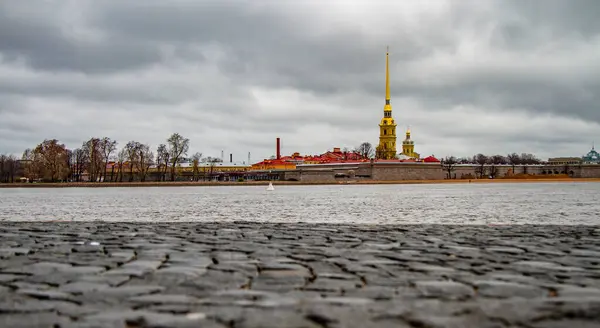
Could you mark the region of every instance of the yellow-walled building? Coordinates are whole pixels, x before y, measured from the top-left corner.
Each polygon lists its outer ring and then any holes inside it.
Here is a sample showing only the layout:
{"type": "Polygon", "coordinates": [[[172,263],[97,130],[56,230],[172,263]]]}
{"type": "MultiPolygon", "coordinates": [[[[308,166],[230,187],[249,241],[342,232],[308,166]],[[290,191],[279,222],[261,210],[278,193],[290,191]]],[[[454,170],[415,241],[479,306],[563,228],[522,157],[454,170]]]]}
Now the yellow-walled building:
{"type": "Polygon", "coordinates": [[[385,90],[385,101],[383,117],[379,125],[379,143],[376,149],[376,159],[388,160],[396,158],[396,128],[397,124],[392,116],[392,108],[390,98],[389,62],[389,52],[386,52],[386,68],[385,73],[386,77],[385,90]]]}
{"type": "Polygon", "coordinates": [[[283,160],[272,159],[274,160],[265,160],[258,163],[252,164],[251,169],[252,170],[260,171],[265,170],[292,170],[296,169],[296,163],[283,160]]]}
{"type": "Polygon", "coordinates": [[[411,132],[409,127],[406,132],[405,140],[403,140],[402,147],[402,154],[406,156],[411,158],[418,159],[420,158],[420,154],[415,152],[415,148],[414,142],[411,138],[411,132]]]}

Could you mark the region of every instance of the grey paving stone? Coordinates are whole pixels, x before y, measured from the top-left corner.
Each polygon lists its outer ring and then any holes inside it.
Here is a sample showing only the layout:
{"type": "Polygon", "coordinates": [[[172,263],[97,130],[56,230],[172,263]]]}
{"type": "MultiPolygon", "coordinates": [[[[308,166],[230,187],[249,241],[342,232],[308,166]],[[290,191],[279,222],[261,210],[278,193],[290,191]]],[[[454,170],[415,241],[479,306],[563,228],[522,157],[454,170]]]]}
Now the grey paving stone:
{"type": "Polygon", "coordinates": [[[486,251],[491,252],[505,253],[512,254],[520,254],[525,252],[525,250],[519,248],[511,247],[490,247],[485,249],[486,251]]]}
{"type": "Polygon", "coordinates": [[[583,257],[591,257],[597,259],[599,259],[600,257],[600,251],[589,250],[581,249],[574,249],[570,251],[570,255],[574,256],[583,257]]]}
{"type": "MultiPolygon", "coordinates": [[[[206,321],[205,315],[175,315],[163,313],[157,313],[145,311],[123,310],[125,311],[108,311],[84,317],[79,324],[88,327],[86,325],[101,325],[105,327],[166,327],[189,327],[208,326],[212,323],[206,321]]],[[[213,327],[216,327],[213,322],[213,327]]]]}
{"type": "Polygon", "coordinates": [[[65,284],[60,286],[59,289],[61,292],[75,294],[82,294],[87,292],[91,292],[104,289],[110,288],[110,285],[102,283],[87,282],[83,281],[75,282],[65,284]]]}
{"type": "Polygon", "coordinates": [[[0,248],[0,258],[13,256],[18,255],[26,255],[30,253],[32,251],[28,248],[25,248],[16,247],[12,248],[0,248]]]}
{"type": "Polygon", "coordinates": [[[121,267],[110,270],[104,273],[106,275],[126,275],[138,277],[141,277],[158,269],[162,263],[162,261],[150,260],[134,260],[136,261],[129,262],[121,266],[121,267]]]}
{"type": "Polygon", "coordinates": [[[422,295],[426,297],[446,298],[453,299],[459,299],[467,297],[474,296],[474,292],[473,288],[464,284],[456,282],[450,281],[418,281],[415,285],[422,295]]]}
{"type": "Polygon", "coordinates": [[[17,293],[26,295],[37,299],[60,300],[64,300],[68,301],[72,299],[71,295],[59,291],[51,290],[26,289],[18,289],[17,293]]]}
{"type": "Polygon", "coordinates": [[[20,275],[6,274],[0,274],[0,283],[6,283],[22,279],[24,277],[20,275]]]}
{"type": "Polygon", "coordinates": [[[129,275],[116,275],[91,275],[78,277],[72,281],[77,282],[86,282],[103,284],[107,284],[113,287],[121,285],[131,279],[129,275]]]}
{"type": "Polygon", "coordinates": [[[509,226],[503,227],[428,225],[396,226],[308,224],[256,224],[249,222],[220,222],[154,224],[117,222],[105,223],[29,223],[1,222],[0,227],[0,324],[29,327],[133,327],[347,327],[590,327],[600,325],[600,265],[597,254],[600,250],[599,227],[577,226],[509,226]]]}
{"type": "Polygon", "coordinates": [[[477,294],[480,296],[500,298],[522,297],[525,298],[539,298],[548,295],[548,291],[538,287],[517,283],[501,281],[502,280],[487,280],[483,281],[474,281],[473,285],[477,287],[477,294]]]}
{"type": "Polygon", "coordinates": [[[151,304],[191,304],[198,303],[199,299],[191,296],[185,295],[158,294],[153,294],[151,295],[147,295],[132,297],[127,300],[134,303],[151,304]]]}
{"type": "Polygon", "coordinates": [[[43,312],[38,313],[18,314],[0,314],[0,327],[13,328],[37,328],[60,327],[70,324],[71,320],[69,318],[61,316],[55,313],[43,312]]]}

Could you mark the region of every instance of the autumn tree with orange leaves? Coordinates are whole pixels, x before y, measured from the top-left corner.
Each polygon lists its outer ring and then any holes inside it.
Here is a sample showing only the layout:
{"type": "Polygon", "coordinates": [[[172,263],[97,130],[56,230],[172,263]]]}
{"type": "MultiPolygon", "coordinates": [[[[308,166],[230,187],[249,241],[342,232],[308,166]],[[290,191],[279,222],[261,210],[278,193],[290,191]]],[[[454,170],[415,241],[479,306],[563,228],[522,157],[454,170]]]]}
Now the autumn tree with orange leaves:
{"type": "Polygon", "coordinates": [[[64,144],[60,144],[55,138],[50,140],[46,139],[35,148],[32,152],[32,166],[37,172],[34,173],[41,178],[47,179],[53,182],[67,178],[69,174],[69,154],[64,144]]]}

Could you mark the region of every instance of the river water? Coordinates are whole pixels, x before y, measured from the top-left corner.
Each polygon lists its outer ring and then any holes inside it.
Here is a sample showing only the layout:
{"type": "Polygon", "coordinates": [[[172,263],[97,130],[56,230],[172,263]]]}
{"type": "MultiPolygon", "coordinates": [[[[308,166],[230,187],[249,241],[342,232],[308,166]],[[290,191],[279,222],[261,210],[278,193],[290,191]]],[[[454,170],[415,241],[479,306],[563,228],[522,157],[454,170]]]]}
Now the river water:
{"type": "Polygon", "coordinates": [[[172,187],[66,188],[36,188],[0,189],[0,221],[36,221],[59,220],[86,221],[92,220],[157,222],[162,221],[222,221],[245,220],[259,222],[311,222],[389,224],[405,223],[480,224],[600,224],[600,183],[495,183],[489,184],[362,185],[296,186],[276,186],[275,191],[266,191],[265,186],[172,187]]]}

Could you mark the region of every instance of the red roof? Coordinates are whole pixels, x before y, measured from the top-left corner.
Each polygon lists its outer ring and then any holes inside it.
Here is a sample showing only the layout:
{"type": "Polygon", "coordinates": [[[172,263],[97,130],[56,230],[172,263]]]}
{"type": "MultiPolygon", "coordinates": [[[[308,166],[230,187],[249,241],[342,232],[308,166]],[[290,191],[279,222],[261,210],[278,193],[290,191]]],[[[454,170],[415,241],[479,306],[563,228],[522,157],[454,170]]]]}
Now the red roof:
{"type": "Polygon", "coordinates": [[[313,162],[325,164],[326,163],[335,163],[358,162],[362,162],[369,161],[369,159],[365,158],[358,153],[352,152],[347,152],[345,153],[338,148],[334,148],[334,151],[329,151],[323,154],[319,155],[310,155],[302,156],[296,152],[290,156],[282,156],[279,160],[275,159],[271,160],[267,159],[259,163],[268,164],[280,163],[281,164],[288,162],[313,162]]]}
{"type": "Polygon", "coordinates": [[[440,162],[440,160],[439,160],[433,156],[430,156],[425,158],[424,157],[423,162],[440,162]]]}

